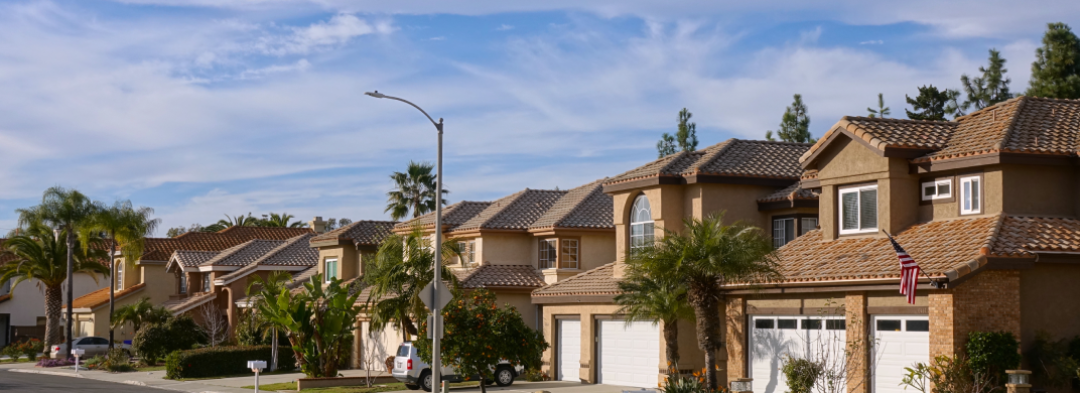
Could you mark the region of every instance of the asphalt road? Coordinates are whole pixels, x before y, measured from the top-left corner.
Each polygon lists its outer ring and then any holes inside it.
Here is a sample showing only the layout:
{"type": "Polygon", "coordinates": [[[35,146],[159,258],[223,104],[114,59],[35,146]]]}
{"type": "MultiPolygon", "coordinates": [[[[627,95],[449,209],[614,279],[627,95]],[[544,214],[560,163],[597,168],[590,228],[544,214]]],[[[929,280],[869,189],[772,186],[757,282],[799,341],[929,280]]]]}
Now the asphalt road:
{"type": "Polygon", "coordinates": [[[0,392],[61,392],[65,393],[80,392],[102,392],[119,393],[162,392],[160,389],[99,381],[90,379],[42,374],[11,372],[4,370],[0,370],[0,392]]]}

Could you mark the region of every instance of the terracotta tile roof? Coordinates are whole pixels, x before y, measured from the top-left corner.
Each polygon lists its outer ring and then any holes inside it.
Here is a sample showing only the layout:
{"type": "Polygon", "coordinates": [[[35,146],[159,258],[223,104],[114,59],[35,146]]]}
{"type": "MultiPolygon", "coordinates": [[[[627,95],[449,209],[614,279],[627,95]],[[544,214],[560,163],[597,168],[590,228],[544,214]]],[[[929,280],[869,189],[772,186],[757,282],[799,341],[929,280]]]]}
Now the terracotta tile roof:
{"type": "Polygon", "coordinates": [[[212,258],[200,264],[200,266],[230,266],[241,267],[246,266],[257,260],[279,246],[283,245],[287,241],[279,240],[260,240],[251,240],[223,251],[212,258]]]}
{"type": "MultiPolygon", "coordinates": [[[[103,305],[108,304],[110,287],[106,287],[101,289],[94,291],[74,299],[72,303],[72,308],[87,308],[91,309],[99,307],[103,305]]],[[[116,292],[113,297],[117,300],[140,291],[145,287],[145,283],[140,283],[116,292]]]]}
{"type": "Polygon", "coordinates": [[[805,170],[801,177],[802,181],[803,180],[817,179],[819,174],[817,169],[809,169],[805,170]]]}
{"type": "Polygon", "coordinates": [[[818,200],[818,195],[815,193],[809,190],[801,188],[800,183],[797,182],[789,186],[757,200],[759,202],[770,202],[794,200],[818,200]]]}
{"type": "Polygon", "coordinates": [[[318,251],[308,245],[309,241],[315,234],[310,233],[290,239],[271,249],[241,268],[217,279],[227,283],[258,270],[260,266],[282,267],[289,266],[316,266],[318,258],[318,251]]]}
{"type": "Polygon", "coordinates": [[[992,254],[1004,256],[1029,256],[1036,252],[1056,253],[1061,252],[1080,252],[1080,220],[1073,218],[1022,216],[1007,216],[1002,223],[1002,227],[992,246],[992,254]]]}
{"type": "Polygon", "coordinates": [[[218,294],[215,292],[202,292],[177,300],[171,300],[164,303],[161,305],[174,314],[180,314],[186,312],[202,305],[215,299],[218,294]]]}
{"type": "Polygon", "coordinates": [[[221,251],[253,239],[278,240],[284,240],[307,233],[312,233],[310,228],[274,228],[252,227],[231,227],[215,233],[197,232],[189,232],[173,238],[147,238],[145,244],[145,251],[142,260],[157,261],[168,261],[175,251],[179,250],[196,251],[221,251]]]}
{"type": "MultiPolygon", "coordinates": [[[[443,208],[443,220],[442,225],[447,226],[451,230],[474,217],[489,206],[491,202],[464,201],[452,204],[443,208]]],[[[434,227],[435,216],[434,211],[421,216],[395,225],[394,230],[407,230],[417,225],[424,227],[434,227]]]]}
{"type": "Polygon", "coordinates": [[[612,184],[654,177],[675,177],[695,175],[716,175],[745,177],[798,179],[803,171],[797,159],[810,148],[810,144],[730,139],[718,144],[693,152],[681,152],[657,160],[635,169],[610,178],[605,184],[612,184]]]}
{"type": "Polygon", "coordinates": [[[486,264],[467,271],[466,277],[459,277],[462,287],[471,288],[514,287],[523,287],[540,288],[546,284],[542,277],[532,265],[510,265],[486,264]]]}
{"type": "Polygon", "coordinates": [[[583,228],[614,229],[613,218],[613,197],[603,192],[602,185],[608,179],[604,178],[568,191],[538,219],[531,225],[529,229],[554,228],[583,228]]]}
{"type": "Polygon", "coordinates": [[[185,267],[195,267],[212,259],[220,253],[219,251],[199,251],[177,250],[170,259],[170,265],[175,264],[185,267]]]}
{"type": "MultiPolygon", "coordinates": [[[[777,250],[776,257],[785,282],[799,282],[899,278],[899,272],[897,256],[887,238],[879,236],[822,241],[821,230],[813,230],[777,250]]],[[[895,235],[897,242],[917,261],[924,272],[931,276],[941,276],[985,253],[992,241],[1001,220],[999,216],[985,216],[977,218],[937,221],[915,225],[895,235]]]]}
{"type": "Polygon", "coordinates": [[[532,292],[532,297],[559,296],[584,295],[614,295],[620,293],[618,286],[619,280],[614,277],[614,263],[610,263],[582,273],[561,281],[543,287],[532,292]]]}
{"type": "Polygon", "coordinates": [[[958,124],[948,121],[930,121],[899,119],[888,119],[851,116],[845,116],[798,159],[801,164],[833,140],[833,135],[846,131],[877,149],[884,151],[885,147],[936,150],[945,147],[949,137],[955,129],[958,124]]]}
{"type": "Polygon", "coordinates": [[[995,105],[957,119],[959,125],[948,142],[949,146],[914,161],[938,160],[996,152],[1008,152],[1055,155],[1075,155],[1080,147],[1080,101],[1031,97],[1021,96],[995,105]]]}
{"type": "Polygon", "coordinates": [[[9,292],[8,294],[2,295],[0,295],[0,303],[2,303],[12,298],[12,296],[9,292]]]}
{"type": "Polygon", "coordinates": [[[387,236],[393,233],[391,231],[398,222],[392,221],[383,221],[361,220],[349,224],[340,228],[313,237],[309,242],[314,243],[345,240],[353,242],[356,245],[364,245],[377,246],[387,236]]]}
{"type": "Polygon", "coordinates": [[[481,229],[522,230],[526,229],[549,209],[567,192],[565,191],[539,190],[526,189],[492,202],[483,210],[465,222],[455,227],[453,231],[463,231],[481,229]]]}

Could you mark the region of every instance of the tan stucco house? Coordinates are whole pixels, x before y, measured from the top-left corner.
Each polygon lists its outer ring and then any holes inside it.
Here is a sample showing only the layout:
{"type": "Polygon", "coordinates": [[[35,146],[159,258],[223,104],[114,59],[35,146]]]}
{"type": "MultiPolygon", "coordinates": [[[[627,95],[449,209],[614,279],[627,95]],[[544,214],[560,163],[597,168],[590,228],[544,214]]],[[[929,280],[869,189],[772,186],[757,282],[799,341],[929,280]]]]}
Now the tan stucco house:
{"type": "MultiPolygon", "coordinates": [[[[612,212],[615,231],[615,247],[605,264],[532,292],[532,302],[542,308],[542,330],[551,347],[544,355],[544,370],[555,379],[652,388],[664,379],[668,369],[661,328],[648,322],[625,323],[613,299],[619,292],[618,285],[623,269],[622,259],[632,247],[662,236],[665,230],[680,231],[685,217],[698,218],[725,211],[725,222],[741,220],[757,226],[773,236],[775,245],[780,246],[817,227],[817,195],[799,187],[798,183],[803,170],[797,160],[810,148],[808,144],[750,141],[732,139],[701,150],[670,155],[604,181],[602,190],[613,198],[612,212]]],[[[703,365],[703,356],[697,348],[692,322],[679,322],[680,370],[700,369],[703,365]]]]}
{"type": "MultiPolygon", "coordinates": [[[[212,252],[216,253],[253,240],[284,240],[311,233],[311,228],[231,227],[215,233],[191,232],[172,238],[146,238],[144,255],[133,264],[133,269],[118,255],[113,258],[117,273],[112,279],[116,280],[116,307],[133,303],[144,297],[149,298],[152,304],[159,305],[186,298],[189,294],[180,292],[186,281],[188,289],[193,285],[198,286],[206,276],[223,275],[221,269],[183,275],[178,273],[179,269],[169,272],[166,268],[170,259],[178,250],[212,252]]],[[[109,328],[108,284],[105,287],[74,299],[73,304],[77,330],[75,336],[91,335],[107,337],[109,328]]],[[[129,326],[116,330],[115,340],[130,340],[134,334],[129,326]]]]}

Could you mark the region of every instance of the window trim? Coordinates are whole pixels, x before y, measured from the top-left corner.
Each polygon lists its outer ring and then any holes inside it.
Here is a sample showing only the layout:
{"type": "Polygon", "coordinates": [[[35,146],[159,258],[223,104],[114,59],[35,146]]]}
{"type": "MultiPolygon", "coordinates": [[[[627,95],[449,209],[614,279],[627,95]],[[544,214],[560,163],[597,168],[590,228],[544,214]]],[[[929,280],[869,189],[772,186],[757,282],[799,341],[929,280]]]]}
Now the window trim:
{"type": "Polygon", "coordinates": [[[581,269],[581,238],[573,237],[558,238],[557,261],[558,269],[581,269]],[[568,266],[568,262],[565,260],[566,254],[564,253],[563,242],[571,242],[571,241],[575,243],[573,247],[574,251],[575,259],[573,267],[568,266]]]}
{"type": "MultiPolygon", "coordinates": [[[[872,183],[870,184],[856,185],[837,188],[837,227],[839,235],[865,234],[878,232],[880,225],[875,225],[875,227],[866,229],[858,228],[845,230],[843,227],[844,216],[843,205],[843,195],[849,193],[854,193],[859,196],[857,210],[860,214],[859,221],[861,227],[861,216],[862,204],[861,191],[872,189],[878,191],[878,183],[872,183]]],[[[880,215],[878,200],[874,200],[874,208],[878,219],[880,215]]]]}
{"type": "Polygon", "coordinates": [[[332,278],[337,278],[339,258],[335,257],[331,257],[329,258],[325,258],[323,262],[324,278],[324,283],[330,283],[332,278]],[[330,274],[330,267],[331,261],[333,264],[333,275],[330,274]]]}
{"type": "Polygon", "coordinates": [[[921,182],[920,192],[921,200],[923,201],[946,200],[951,199],[955,191],[955,187],[953,187],[952,177],[948,177],[944,178],[940,178],[921,182]],[[950,192],[946,195],[942,195],[937,192],[941,184],[948,184],[950,192]],[[928,197],[925,193],[925,189],[932,184],[935,190],[935,194],[928,197]]]}
{"type": "Polygon", "coordinates": [[[770,216],[770,239],[776,240],[773,236],[775,232],[775,221],[785,219],[794,219],[795,223],[794,227],[795,235],[792,241],[793,241],[803,235],[807,231],[803,224],[803,220],[808,219],[813,219],[817,220],[817,225],[813,228],[809,228],[810,231],[820,226],[820,218],[818,214],[797,213],[795,214],[786,214],[770,216]]]}
{"type": "Polygon", "coordinates": [[[985,196],[983,184],[983,176],[979,174],[974,175],[958,176],[959,191],[957,200],[959,212],[960,215],[972,215],[981,214],[985,203],[985,196]],[[964,209],[964,194],[965,190],[964,185],[965,182],[969,183],[973,180],[977,182],[974,192],[976,194],[975,203],[976,206],[972,209],[964,209]]]}
{"type": "Polygon", "coordinates": [[[558,238],[539,238],[537,242],[538,248],[537,257],[538,255],[537,265],[538,269],[557,269],[558,267],[559,260],[558,256],[560,243],[558,238]],[[545,258],[545,254],[547,254],[547,258],[545,258]]]}
{"type": "Polygon", "coordinates": [[[647,196],[643,193],[639,193],[632,201],[629,216],[628,234],[629,240],[628,244],[631,251],[642,246],[635,246],[634,237],[634,227],[638,225],[642,225],[642,234],[643,244],[646,239],[651,240],[655,240],[655,221],[652,216],[651,202],[647,196]],[[649,221],[636,221],[637,215],[639,209],[638,205],[639,201],[643,201],[648,209],[649,217],[649,221]],[[652,233],[645,233],[648,227],[652,227],[652,233]]]}

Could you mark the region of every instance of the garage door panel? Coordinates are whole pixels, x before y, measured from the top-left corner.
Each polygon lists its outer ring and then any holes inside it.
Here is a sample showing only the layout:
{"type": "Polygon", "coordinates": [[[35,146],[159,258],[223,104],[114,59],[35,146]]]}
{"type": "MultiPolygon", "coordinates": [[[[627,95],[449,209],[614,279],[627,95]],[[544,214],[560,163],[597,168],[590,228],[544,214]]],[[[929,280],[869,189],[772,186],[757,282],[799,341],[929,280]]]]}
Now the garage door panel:
{"type": "Polygon", "coordinates": [[[559,333],[558,338],[558,374],[557,379],[564,381],[571,381],[576,382],[580,381],[581,328],[581,324],[579,320],[560,320],[558,324],[559,333]]]}
{"type": "Polygon", "coordinates": [[[874,330],[874,336],[876,343],[874,350],[872,374],[873,386],[873,393],[905,393],[900,384],[903,377],[906,373],[904,369],[917,362],[929,362],[929,347],[928,316],[875,316],[874,330]]]}
{"type": "Polygon", "coordinates": [[[649,322],[633,322],[629,324],[621,320],[598,320],[599,336],[599,382],[605,384],[651,388],[656,387],[659,365],[660,339],[659,327],[649,322]]]}
{"type": "Polygon", "coordinates": [[[780,369],[786,356],[811,359],[817,361],[827,358],[830,363],[836,363],[833,358],[844,353],[846,342],[846,335],[842,318],[799,316],[753,316],[750,322],[750,373],[755,382],[753,385],[755,393],[783,393],[789,390],[784,377],[780,369]]]}

